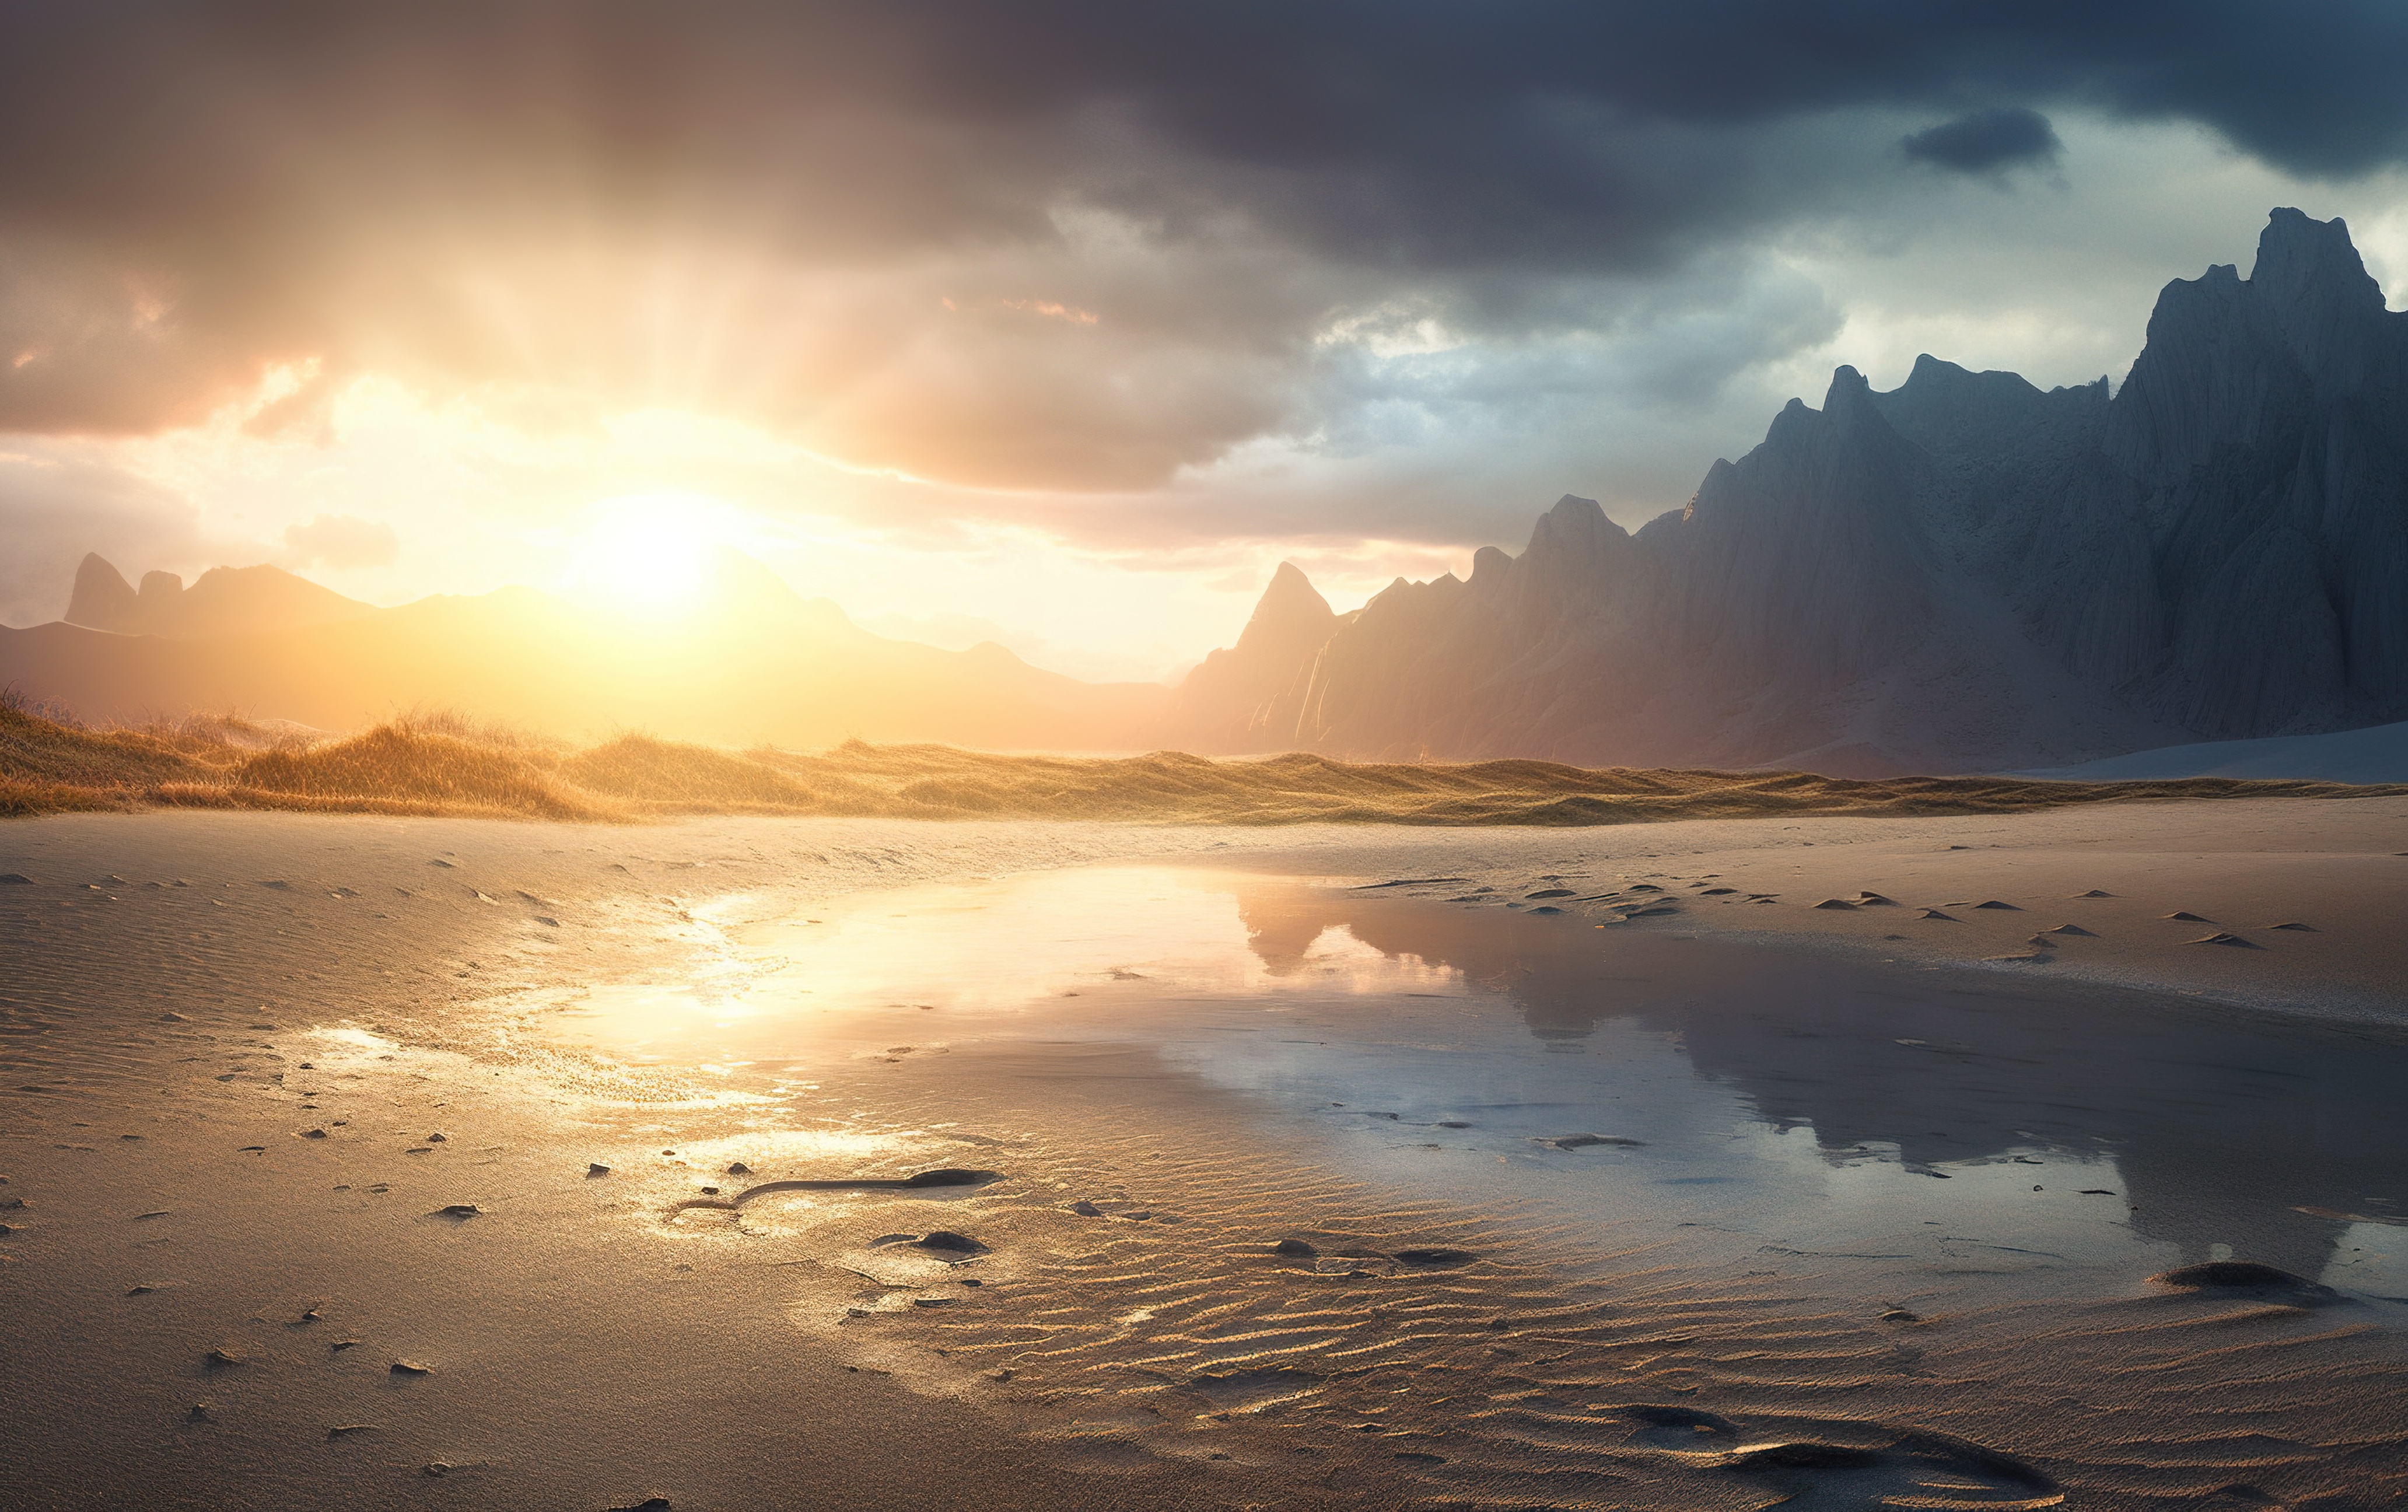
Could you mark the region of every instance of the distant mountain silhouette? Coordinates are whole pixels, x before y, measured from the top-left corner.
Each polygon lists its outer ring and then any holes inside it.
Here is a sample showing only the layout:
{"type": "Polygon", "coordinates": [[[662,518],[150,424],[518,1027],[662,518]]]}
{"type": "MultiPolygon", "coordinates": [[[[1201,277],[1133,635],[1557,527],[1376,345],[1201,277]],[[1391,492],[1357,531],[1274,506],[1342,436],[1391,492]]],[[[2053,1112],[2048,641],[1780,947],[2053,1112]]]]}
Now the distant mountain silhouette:
{"type": "Polygon", "coordinates": [[[88,554],[79,566],[65,622],[109,632],[188,639],[295,628],[363,617],[377,612],[375,606],[354,600],[272,566],[212,569],[188,588],[177,574],[162,571],[146,573],[137,591],[114,566],[96,554],[88,554]]]}
{"type": "Polygon", "coordinates": [[[1351,616],[1338,616],[1295,564],[1283,561],[1234,647],[1212,651],[1182,682],[1184,699],[1200,722],[1190,733],[1194,742],[1216,749],[1258,750],[1297,727],[1313,655],[1351,616]]]}
{"type": "MultiPolygon", "coordinates": [[[[1535,756],[1609,765],[1790,765],[1845,775],[2042,767],[2187,741],[2312,733],[2408,718],[2408,314],[2389,312],[2340,223],[2274,210],[2249,281],[2226,265],[2165,288],[2128,382],[2111,399],[2106,382],[2044,393],[2010,372],[1975,373],[1924,355],[1899,390],[1876,394],[1854,367],[1839,367],[1819,410],[1793,399],[1747,457],[1714,463],[1689,506],[1628,534],[1588,500],[1567,497],[1541,519],[1523,554],[1483,549],[1469,579],[1392,583],[1354,615],[1317,622],[1280,608],[1291,633],[1239,645],[1242,677],[1203,666],[1182,687],[1162,741],[1222,752],[1306,749],[1361,758],[1535,756]]],[[[1283,567],[1264,605],[1298,603],[1307,586],[1283,567]]]]}
{"type": "Polygon", "coordinates": [[[353,729],[419,705],[449,708],[566,738],[597,737],[628,727],[719,743],[823,747],[854,737],[882,742],[941,742],[996,749],[1119,750],[1159,715],[1169,690],[1157,684],[1092,684],[1032,667],[994,643],[956,652],[878,637],[856,626],[834,602],[800,598],[765,567],[730,551],[717,558],[701,616],[674,623],[624,620],[527,588],[509,588],[476,598],[435,597],[393,610],[359,605],[270,568],[212,570],[187,591],[165,574],[152,574],[139,594],[96,556],[79,570],[71,622],[0,631],[0,681],[96,723],[129,723],[206,710],[291,721],[328,730],[353,729]]]}

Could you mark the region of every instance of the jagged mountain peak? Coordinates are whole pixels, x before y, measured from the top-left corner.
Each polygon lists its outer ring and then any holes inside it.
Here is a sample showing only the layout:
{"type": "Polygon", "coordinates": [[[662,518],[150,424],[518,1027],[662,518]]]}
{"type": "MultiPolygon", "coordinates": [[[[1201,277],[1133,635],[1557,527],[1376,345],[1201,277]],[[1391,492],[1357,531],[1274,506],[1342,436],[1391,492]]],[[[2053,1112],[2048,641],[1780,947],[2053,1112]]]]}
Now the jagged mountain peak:
{"type": "Polygon", "coordinates": [[[1353,756],[1528,756],[1642,764],[1810,764],[1822,770],[1956,770],[2044,766],[2042,752],[2100,753],[2193,739],[2303,732],[2408,717],[2408,317],[2387,311],[2342,223],[2281,209],[2270,215],[2251,279],[2226,266],[2165,286],[2128,379],[2042,391],[2014,373],[1974,370],[1925,354],[1899,388],[1878,393],[1856,367],[1838,367],[1818,410],[1793,398],[1744,458],[1715,461],[1690,503],[1627,536],[1590,502],[1567,496],[1541,516],[1520,558],[1484,547],[1466,583],[1394,584],[1309,655],[1283,662],[1295,678],[1246,706],[1273,717],[1237,719],[1229,703],[1192,702],[1190,727],[1239,731],[1222,750],[1310,748],[1353,756]]]}
{"type": "Polygon", "coordinates": [[[2320,223],[2293,208],[2274,209],[2259,238],[2257,261],[2248,282],[2283,306],[2297,310],[2328,308],[2369,313],[2385,310],[2385,297],[2379,283],[2367,272],[2342,217],[2320,223]]]}
{"type": "Polygon", "coordinates": [[[375,609],[270,565],[211,568],[188,587],[177,573],[162,570],[147,571],[136,590],[114,566],[96,554],[88,554],[78,569],[65,622],[116,633],[187,638],[250,633],[340,621],[372,613],[375,609]]]}
{"type": "Polygon", "coordinates": [[[1239,640],[1240,647],[1273,642],[1284,643],[1316,635],[1325,639],[1338,617],[1300,568],[1291,561],[1283,560],[1278,566],[1239,640]]]}
{"type": "Polygon", "coordinates": [[[115,567],[97,553],[88,553],[78,567],[64,622],[95,628],[111,629],[137,612],[138,593],[115,567]]]}

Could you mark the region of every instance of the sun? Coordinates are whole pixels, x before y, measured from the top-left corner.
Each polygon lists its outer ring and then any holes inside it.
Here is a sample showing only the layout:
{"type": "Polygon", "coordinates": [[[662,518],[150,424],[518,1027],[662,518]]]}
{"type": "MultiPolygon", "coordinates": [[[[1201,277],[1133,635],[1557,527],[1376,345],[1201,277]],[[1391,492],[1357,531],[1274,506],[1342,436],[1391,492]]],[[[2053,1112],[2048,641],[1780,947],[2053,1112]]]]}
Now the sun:
{"type": "Polygon", "coordinates": [[[724,544],[728,506],[705,495],[658,494],[616,498],[593,506],[572,557],[571,586],[578,594],[619,612],[643,618],[670,618],[685,614],[700,605],[713,554],[724,544]]]}

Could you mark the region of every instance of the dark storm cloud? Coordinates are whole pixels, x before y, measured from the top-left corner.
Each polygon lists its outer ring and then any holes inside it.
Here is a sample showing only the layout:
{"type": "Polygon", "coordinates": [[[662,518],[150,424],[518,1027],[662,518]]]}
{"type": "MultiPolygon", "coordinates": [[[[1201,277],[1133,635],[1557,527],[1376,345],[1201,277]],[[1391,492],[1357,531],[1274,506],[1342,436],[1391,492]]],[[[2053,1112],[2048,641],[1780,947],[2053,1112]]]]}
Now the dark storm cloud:
{"type": "Polygon", "coordinates": [[[1903,137],[1900,146],[1908,157],[1959,172],[1984,174],[2014,166],[2053,159],[2062,151],[2062,144],[2045,116],[2023,107],[1998,107],[1972,112],[1903,137]]]}
{"type": "Polygon", "coordinates": [[[412,5],[0,2],[0,429],[138,431],[196,419],[279,363],[319,363],[319,393],[368,369],[431,382],[581,382],[633,399],[697,398],[752,411],[860,459],[988,482],[1134,485],[1289,422],[1318,329],[1349,309],[1427,306],[1457,330],[1509,336],[1595,319],[1557,296],[1568,281],[1656,277],[1799,216],[1842,214],[1896,150],[1899,115],[1934,121],[1909,151],[1955,167],[1995,166],[2048,150],[2042,107],[2196,122],[2289,170],[2344,175],[2399,160],[2408,144],[2408,7],[2387,3],[1799,0],[1260,0],[827,3],[429,0],[412,5]],[[1172,272],[1152,283],[1077,238],[1074,211],[1118,216],[1172,272]],[[767,268],[825,275],[850,293],[780,315],[767,268]],[[751,256],[731,272],[697,248],[751,256]]]}

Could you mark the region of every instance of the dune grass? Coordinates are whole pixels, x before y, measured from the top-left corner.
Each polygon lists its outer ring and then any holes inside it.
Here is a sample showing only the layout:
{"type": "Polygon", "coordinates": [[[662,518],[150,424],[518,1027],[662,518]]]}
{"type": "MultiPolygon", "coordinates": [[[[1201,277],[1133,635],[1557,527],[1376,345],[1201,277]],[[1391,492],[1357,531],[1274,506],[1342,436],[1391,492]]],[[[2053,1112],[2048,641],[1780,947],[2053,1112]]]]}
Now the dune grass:
{"type": "Polygon", "coordinates": [[[2069,804],[2215,797],[2372,797],[2408,788],[2193,778],[2159,783],[2042,783],[2023,778],[1820,778],[1817,774],[1579,768],[1543,761],[1355,763],[1303,754],[1230,762],[1159,750],[1150,756],[1002,756],[945,746],[871,746],[853,741],[829,751],[723,751],[631,733],[583,750],[437,713],[418,713],[346,738],[322,739],[216,716],[133,729],[85,729],[59,713],[0,699],[0,814],[189,807],[503,816],[618,825],[674,814],[804,814],[885,818],[1096,818],[1160,824],[1385,824],[1577,826],[1794,814],[1998,814],[2069,804]]]}
{"type": "Polygon", "coordinates": [[[629,734],[582,750],[441,714],[412,714],[349,737],[322,739],[219,717],[112,731],[83,728],[59,713],[0,699],[0,815],[195,807],[507,817],[575,822],[630,822],[685,814],[746,814],[951,819],[1064,819],[1267,826],[1307,822],[1570,827],[1691,818],[1829,814],[1932,815],[1990,814],[2084,803],[2251,797],[2345,798],[2408,793],[2408,787],[2220,779],[2074,784],[1984,776],[1844,780],[1805,773],[1579,768],[1526,759],[1453,764],[1347,763],[1307,754],[1223,761],[1171,752],[1112,759],[999,755],[929,745],[872,746],[856,741],[817,755],[762,749],[739,753],[629,734]]]}

